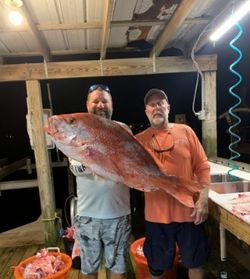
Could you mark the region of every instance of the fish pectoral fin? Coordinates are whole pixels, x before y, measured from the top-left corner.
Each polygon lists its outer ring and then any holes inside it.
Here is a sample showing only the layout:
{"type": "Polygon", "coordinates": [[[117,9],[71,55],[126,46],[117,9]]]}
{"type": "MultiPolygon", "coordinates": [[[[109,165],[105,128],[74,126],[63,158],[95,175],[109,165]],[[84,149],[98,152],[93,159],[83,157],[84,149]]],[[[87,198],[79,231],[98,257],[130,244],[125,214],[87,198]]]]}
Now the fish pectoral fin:
{"type": "Polygon", "coordinates": [[[192,208],[194,207],[194,203],[193,196],[192,194],[188,194],[187,192],[183,191],[176,191],[173,193],[171,193],[171,197],[172,196],[181,203],[185,206],[192,208]]]}

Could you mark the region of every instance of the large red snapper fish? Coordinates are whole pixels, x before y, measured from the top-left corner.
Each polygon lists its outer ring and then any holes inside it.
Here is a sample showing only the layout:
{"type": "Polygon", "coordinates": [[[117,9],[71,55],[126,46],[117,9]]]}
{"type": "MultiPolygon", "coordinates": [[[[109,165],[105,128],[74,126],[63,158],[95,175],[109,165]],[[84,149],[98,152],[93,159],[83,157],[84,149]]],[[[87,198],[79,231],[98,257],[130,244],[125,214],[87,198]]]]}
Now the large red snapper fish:
{"type": "Polygon", "coordinates": [[[145,149],[143,145],[138,142],[136,138],[117,122],[89,113],[75,113],[71,114],[54,115],[48,119],[48,126],[44,128],[58,148],[67,156],[80,162],[95,174],[109,180],[123,183],[129,187],[146,192],[161,189],[176,199],[184,205],[190,207],[194,207],[193,197],[194,193],[200,191],[200,186],[197,182],[185,179],[168,174],[162,171],[160,167],[160,162],[156,162],[151,155],[149,151],[145,149]]]}

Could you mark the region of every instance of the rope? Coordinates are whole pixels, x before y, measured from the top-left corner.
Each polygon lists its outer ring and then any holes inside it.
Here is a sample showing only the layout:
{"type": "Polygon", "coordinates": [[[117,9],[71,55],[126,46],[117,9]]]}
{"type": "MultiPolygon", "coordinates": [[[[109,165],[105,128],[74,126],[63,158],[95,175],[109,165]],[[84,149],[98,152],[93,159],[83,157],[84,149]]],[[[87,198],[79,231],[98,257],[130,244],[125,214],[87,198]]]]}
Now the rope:
{"type": "Polygon", "coordinates": [[[43,218],[40,220],[47,222],[51,221],[55,221],[56,219],[61,220],[60,216],[55,212],[55,214],[53,218],[43,218]]]}

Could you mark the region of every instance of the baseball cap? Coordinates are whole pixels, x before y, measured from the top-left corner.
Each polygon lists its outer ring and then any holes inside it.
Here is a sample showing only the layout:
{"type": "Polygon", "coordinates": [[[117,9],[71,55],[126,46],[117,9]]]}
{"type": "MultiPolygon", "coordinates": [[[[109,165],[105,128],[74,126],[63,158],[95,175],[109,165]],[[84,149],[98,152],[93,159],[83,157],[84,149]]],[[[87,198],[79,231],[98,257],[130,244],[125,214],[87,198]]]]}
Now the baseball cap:
{"type": "Polygon", "coordinates": [[[155,88],[151,89],[146,93],[146,94],[144,98],[144,104],[146,105],[150,97],[154,95],[158,95],[160,96],[168,102],[168,98],[165,92],[162,90],[155,88]]]}

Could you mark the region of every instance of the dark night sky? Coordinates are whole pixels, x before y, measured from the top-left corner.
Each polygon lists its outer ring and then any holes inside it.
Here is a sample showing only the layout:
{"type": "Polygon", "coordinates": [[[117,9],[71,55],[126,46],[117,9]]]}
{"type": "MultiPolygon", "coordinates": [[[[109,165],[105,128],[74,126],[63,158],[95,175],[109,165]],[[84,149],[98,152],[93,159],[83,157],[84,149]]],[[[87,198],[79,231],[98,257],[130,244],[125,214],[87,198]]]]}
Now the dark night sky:
{"type": "MultiPolygon", "coordinates": [[[[194,92],[196,73],[186,73],[182,74],[163,74],[159,75],[89,78],[49,81],[50,88],[53,104],[54,114],[78,112],[85,111],[86,92],[91,84],[100,83],[105,83],[111,88],[114,104],[114,110],[113,119],[119,120],[129,124],[142,124],[146,126],[148,122],[144,114],[143,98],[145,94],[150,88],[157,87],[167,91],[171,105],[171,111],[170,120],[174,122],[174,115],[180,113],[185,113],[187,118],[187,122],[197,133],[200,138],[201,130],[201,122],[192,114],[192,100],[194,92]]],[[[0,158],[8,158],[10,163],[11,162],[29,155],[33,156],[33,152],[30,147],[28,136],[26,130],[26,115],[27,111],[26,102],[26,90],[24,82],[17,82],[13,83],[0,83],[0,122],[0,158]]],[[[217,88],[217,112],[218,116],[229,109],[236,101],[231,97],[228,90],[236,81],[235,76],[230,72],[229,67],[237,58],[234,51],[229,46],[229,42],[235,35],[236,29],[234,29],[214,46],[211,44],[206,46],[200,53],[218,53],[217,88]]],[[[14,216],[1,214],[1,222],[7,226],[1,230],[18,225],[31,220],[34,216],[39,217],[40,211],[36,204],[39,204],[39,197],[37,189],[5,191],[0,198],[0,211],[5,212],[6,206],[10,200],[15,202],[15,208],[23,208],[23,211],[16,211],[14,216]],[[23,204],[23,201],[28,199],[31,201],[26,203],[26,208],[23,204]],[[28,217],[24,221],[24,216],[28,217]]],[[[250,76],[249,72],[250,56],[250,48],[249,44],[250,30],[250,14],[242,22],[244,29],[244,33],[236,44],[243,52],[244,59],[238,64],[236,68],[243,76],[243,83],[236,89],[239,93],[244,85],[247,89],[246,103],[250,108],[250,76]]],[[[56,170],[55,177],[61,177],[60,181],[55,181],[55,189],[57,201],[57,207],[62,208],[67,193],[62,194],[67,180],[65,173],[60,170],[56,170]]],[[[226,123],[221,120],[218,123],[218,139],[219,155],[227,155],[228,151],[227,140],[229,140],[229,136],[226,132],[226,123]]],[[[48,108],[48,95],[46,83],[44,80],[41,84],[44,108],[48,108]]],[[[200,110],[200,98],[197,99],[196,106],[196,110],[200,110]]]]}
{"type": "MultiPolygon", "coordinates": [[[[129,124],[142,124],[147,125],[147,120],[144,113],[143,97],[146,91],[153,87],[157,87],[167,91],[171,104],[171,119],[173,122],[175,113],[185,113],[187,117],[187,121],[199,134],[200,122],[192,114],[191,107],[196,75],[192,73],[187,74],[168,74],[145,76],[117,77],[101,78],[90,78],[49,81],[50,90],[52,99],[54,114],[78,112],[86,110],[85,103],[87,90],[90,85],[96,83],[105,83],[110,87],[112,94],[114,105],[114,110],[113,119],[119,120],[129,124]]],[[[7,157],[16,159],[24,156],[26,151],[30,153],[26,127],[26,121],[25,116],[27,111],[26,102],[26,91],[24,82],[18,82],[14,83],[4,83],[0,84],[1,99],[0,110],[2,115],[1,122],[1,157],[7,157]]],[[[49,107],[47,87],[45,80],[42,84],[42,91],[44,108],[49,107]]],[[[199,100],[197,106],[197,111],[199,108],[199,100]]]]}

